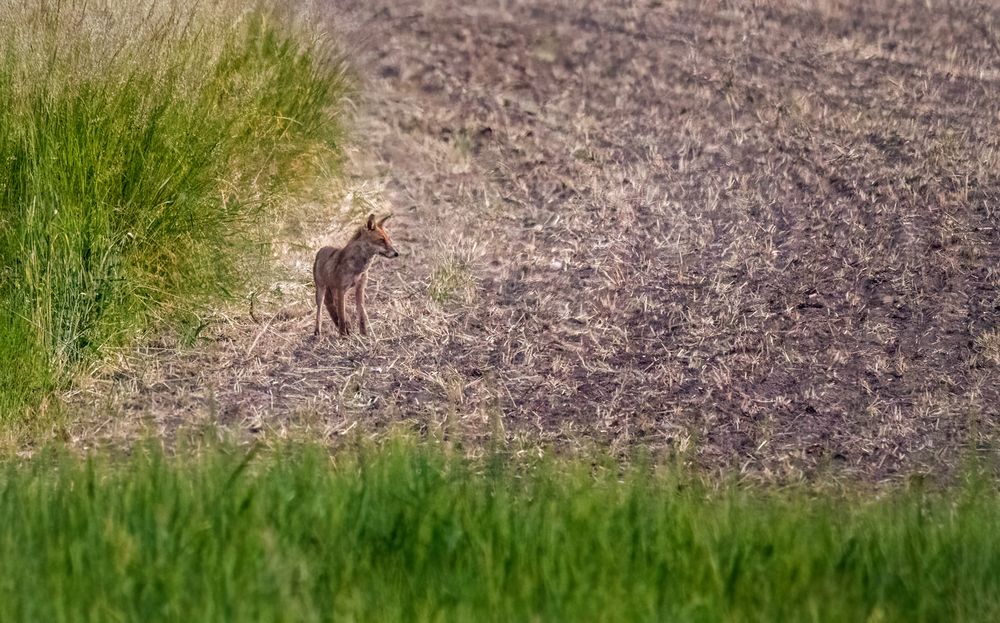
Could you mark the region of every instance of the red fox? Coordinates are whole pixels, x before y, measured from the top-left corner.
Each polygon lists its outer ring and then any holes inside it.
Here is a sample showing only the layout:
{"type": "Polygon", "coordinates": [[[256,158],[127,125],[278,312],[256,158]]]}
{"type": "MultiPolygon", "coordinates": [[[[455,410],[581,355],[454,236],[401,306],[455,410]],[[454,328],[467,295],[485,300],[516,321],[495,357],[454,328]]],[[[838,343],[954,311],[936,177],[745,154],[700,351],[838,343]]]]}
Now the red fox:
{"type": "Polygon", "coordinates": [[[391,258],[400,256],[383,225],[391,214],[376,222],[373,214],[368,216],[366,225],[360,228],[342,249],[328,246],[321,248],[316,255],[313,270],[316,293],[316,304],[315,335],[320,337],[321,319],[321,310],[324,303],[341,336],[348,335],[349,329],[345,309],[345,297],[349,289],[354,289],[360,334],[368,335],[368,320],[364,305],[365,286],[367,281],[367,270],[373,257],[377,254],[391,258]]]}

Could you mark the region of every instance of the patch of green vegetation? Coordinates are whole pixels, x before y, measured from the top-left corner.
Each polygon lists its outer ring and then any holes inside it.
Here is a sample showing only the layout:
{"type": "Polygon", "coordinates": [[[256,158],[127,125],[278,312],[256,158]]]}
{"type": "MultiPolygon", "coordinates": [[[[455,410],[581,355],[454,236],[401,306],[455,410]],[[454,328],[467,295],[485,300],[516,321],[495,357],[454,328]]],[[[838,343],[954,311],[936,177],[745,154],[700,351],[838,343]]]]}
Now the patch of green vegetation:
{"type": "Polygon", "coordinates": [[[456,255],[452,255],[442,260],[431,275],[428,289],[428,293],[432,300],[439,303],[445,303],[455,299],[467,291],[471,283],[471,277],[467,261],[456,255]]]}
{"type": "Polygon", "coordinates": [[[931,491],[919,484],[874,496],[840,491],[708,483],[642,461],[626,469],[611,461],[565,458],[517,459],[498,452],[477,460],[458,457],[439,446],[397,438],[377,448],[358,443],[331,456],[325,448],[293,446],[258,454],[226,446],[168,457],[156,449],[136,450],[128,459],[80,458],[53,451],[26,461],[0,462],[0,619],[5,621],[158,620],[237,621],[401,620],[678,621],[993,621],[1000,615],[1000,540],[992,524],[1000,511],[1000,494],[988,479],[972,478],[955,490],[931,491]]]}
{"type": "Polygon", "coordinates": [[[0,424],[23,423],[39,416],[39,405],[84,363],[97,358],[108,345],[122,344],[153,321],[192,317],[208,301],[231,296],[246,284],[251,265],[267,256],[267,235],[279,197],[318,169],[338,171],[343,131],[341,104],[350,87],[342,58],[319,32],[282,11],[279,3],[240,3],[233,0],[169,3],[28,2],[0,0],[0,267],[0,424]]]}

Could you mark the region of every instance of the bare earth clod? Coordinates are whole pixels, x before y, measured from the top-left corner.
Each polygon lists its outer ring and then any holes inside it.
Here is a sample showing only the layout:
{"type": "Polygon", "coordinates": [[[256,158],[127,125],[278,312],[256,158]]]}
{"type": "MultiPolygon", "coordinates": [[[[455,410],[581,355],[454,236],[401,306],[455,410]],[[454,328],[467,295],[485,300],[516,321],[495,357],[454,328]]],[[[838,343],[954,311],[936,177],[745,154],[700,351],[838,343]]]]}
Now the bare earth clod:
{"type": "Polygon", "coordinates": [[[786,476],[832,469],[874,478],[955,464],[964,451],[988,448],[1000,422],[1000,11],[972,3],[809,2],[465,3],[358,2],[329,10],[326,16],[353,48],[364,80],[347,199],[311,212],[301,237],[281,255],[291,281],[268,293],[253,319],[244,308],[223,316],[190,348],[146,346],[117,358],[105,372],[67,397],[72,404],[99,406],[71,432],[82,442],[152,430],[168,436],[184,425],[209,422],[241,435],[317,434],[331,439],[355,428],[373,432],[399,421],[468,442],[502,437],[571,444],[594,442],[620,451],[639,444],[687,452],[697,464],[786,476]],[[316,247],[341,243],[354,229],[358,196],[396,212],[390,228],[403,258],[376,262],[370,271],[369,310],[374,336],[312,339],[310,265],[316,247]]]}

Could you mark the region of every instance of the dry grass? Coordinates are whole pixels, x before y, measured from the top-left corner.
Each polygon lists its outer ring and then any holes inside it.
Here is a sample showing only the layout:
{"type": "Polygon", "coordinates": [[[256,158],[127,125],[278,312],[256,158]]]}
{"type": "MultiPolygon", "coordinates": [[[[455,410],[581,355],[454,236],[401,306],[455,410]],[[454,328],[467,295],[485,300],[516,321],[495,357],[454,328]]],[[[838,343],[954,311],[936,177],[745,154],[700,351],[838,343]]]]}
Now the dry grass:
{"type": "Polygon", "coordinates": [[[370,309],[375,336],[315,342],[311,337],[309,267],[315,247],[349,235],[341,217],[359,213],[354,198],[309,208],[301,233],[282,258],[289,278],[261,299],[257,323],[242,309],[220,314],[192,349],[176,350],[168,341],[126,353],[70,399],[81,406],[109,396],[92,417],[69,432],[82,442],[131,436],[146,426],[166,435],[191,422],[208,422],[245,436],[317,435],[332,439],[356,427],[373,432],[400,420],[473,443],[499,436],[545,443],[598,443],[624,450],[638,443],[687,452],[698,463],[785,478],[828,470],[877,477],[953,464],[966,448],[984,448],[996,434],[1000,401],[996,332],[1000,322],[999,101],[1000,13],[976,2],[932,9],[881,2],[723,3],[667,2],[466,6],[429,2],[342,5],[333,20],[354,35],[360,66],[369,69],[368,100],[361,105],[350,192],[396,212],[391,230],[405,256],[372,267],[370,309]]]}

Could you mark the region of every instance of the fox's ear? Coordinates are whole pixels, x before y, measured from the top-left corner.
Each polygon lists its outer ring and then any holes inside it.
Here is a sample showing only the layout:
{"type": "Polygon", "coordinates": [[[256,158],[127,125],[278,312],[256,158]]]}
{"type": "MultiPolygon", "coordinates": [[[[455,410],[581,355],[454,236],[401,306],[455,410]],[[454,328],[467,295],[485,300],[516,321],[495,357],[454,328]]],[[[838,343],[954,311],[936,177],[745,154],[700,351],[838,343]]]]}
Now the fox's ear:
{"type": "Polygon", "coordinates": [[[374,230],[375,228],[375,219],[374,214],[370,214],[368,217],[366,226],[368,230],[374,230]]]}
{"type": "Polygon", "coordinates": [[[380,227],[393,215],[389,214],[384,217],[378,221],[377,225],[380,227]]]}

